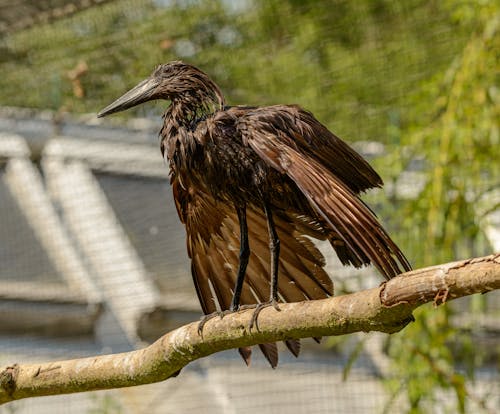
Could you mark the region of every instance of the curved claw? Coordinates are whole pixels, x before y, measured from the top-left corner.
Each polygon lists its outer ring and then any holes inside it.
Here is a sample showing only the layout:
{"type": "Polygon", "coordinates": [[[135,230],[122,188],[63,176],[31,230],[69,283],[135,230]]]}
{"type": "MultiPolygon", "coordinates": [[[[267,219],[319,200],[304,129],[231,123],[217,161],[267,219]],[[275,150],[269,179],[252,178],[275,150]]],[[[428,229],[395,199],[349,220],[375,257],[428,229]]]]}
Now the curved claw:
{"type": "Polygon", "coordinates": [[[271,306],[273,306],[276,311],[281,311],[281,309],[279,308],[277,300],[273,299],[269,301],[257,304],[254,312],[250,321],[249,328],[251,330],[255,324],[256,329],[259,330],[258,323],[258,316],[261,311],[265,308],[271,306]]]}
{"type": "Polygon", "coordinates": [[[207,322],[212,319],[218,316],[221,319],[228,314],[232,313],[234,312],[230,310],[226,310],[224,311],[217,311],[210,314],[205,315],[200,318],[200,322],[199,322],[197,330],[199,335],[202,336],[203,332],[203,328],[206,323],[207,322]]]}

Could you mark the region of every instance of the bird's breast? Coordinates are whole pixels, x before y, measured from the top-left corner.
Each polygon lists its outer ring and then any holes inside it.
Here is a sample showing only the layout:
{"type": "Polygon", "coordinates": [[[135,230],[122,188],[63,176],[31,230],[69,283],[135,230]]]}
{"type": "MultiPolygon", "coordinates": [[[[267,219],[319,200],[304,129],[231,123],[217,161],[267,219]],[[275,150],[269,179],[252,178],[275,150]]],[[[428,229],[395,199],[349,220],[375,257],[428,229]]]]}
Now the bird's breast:
{"type": "Polygon", "coordinates": [[[194,188],[209,194],[217,200],[234,204],[253,204],[261,206],[263,197],[280,207],[285,207],[289,204],[295,204],[290,199],[295,196],[289,179],[283,174],[267,165],[250,146],[244,144],[238,132],[228,123],[219,123],[208,120],[199,124],[194,130],[182,129],[176,129],[176,133],[164,138],[167,157],[170,163],[172,179],[176,179],[185,188],[194,188]]]}

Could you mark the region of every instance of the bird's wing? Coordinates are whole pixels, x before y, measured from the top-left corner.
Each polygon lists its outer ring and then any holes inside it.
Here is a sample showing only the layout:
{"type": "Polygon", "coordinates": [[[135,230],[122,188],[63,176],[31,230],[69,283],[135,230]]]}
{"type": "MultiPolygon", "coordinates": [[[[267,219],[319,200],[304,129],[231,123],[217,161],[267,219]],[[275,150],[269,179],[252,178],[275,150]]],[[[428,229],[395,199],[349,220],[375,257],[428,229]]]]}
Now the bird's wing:
{"type": "MultiPolygon", "coordinates": [[[[178,213],[186,228],[188,254],[191,260],[192,275],[200,303],[205,314],[229,309],[231,303],[239,261],[239,221],[234,207],[217,201],[201,189],[195,189],[186,184],[182,185],[178,180],[173,180],[172,185],[178,213]]],[[[324,257],[309,239],[296,229],[294,222],[283,216],[276,215],[275,223],[280,240],[279,296],[283,301],[292,302],[310,299],[320,299],[333,295],[333,283],[323,268],[325,264],[324,257]]],[[[268,301],[270,292],[270,257],[267,221],[262,211],[247,207],[247,217],[249,236],[250,256],[240,301],[242,305],[268,301]]],[[[277,364],[277,353],[275,344],[265,344],[260,347],[273,367],[277,364]]],[[[289,340],[286,344],[294,354],[298,354],[301,344],[296,340],[289,340]]],[[[250,350],[239,350],[242,355],[250,350]]]]}
{"type": "Polygon", "coordinates": [[[357,197],[356,193],[378,177],[364,160],[338,138],[329,133],[312,115],[296,107],[276,106],[256,109],[239,118],[238,128],[241,132],[244,144],[249,145],[268,165],[291,178],[307,199],[310,205],[316,212],[344,242],[361,263],[373,263],[387,279],[411,268],[407,260],[383,228],[371,210],[357,197]],[[330,143],[325,142],[330,139],[330,143]]]}
{"type": "Polygon", "coordinates": [[[241,128],[252,127],[263,132],[274,133],[279,132],[282,140],[315,160],[339,179],[348,185],[355,194],[374,187],[380,187],[384,184],[381,178],[365,159],[344,141],[332,133],[309,112],[295,105],[277,105],[258,108],[246,112],[247,116],[242,117],[241,128]]]}

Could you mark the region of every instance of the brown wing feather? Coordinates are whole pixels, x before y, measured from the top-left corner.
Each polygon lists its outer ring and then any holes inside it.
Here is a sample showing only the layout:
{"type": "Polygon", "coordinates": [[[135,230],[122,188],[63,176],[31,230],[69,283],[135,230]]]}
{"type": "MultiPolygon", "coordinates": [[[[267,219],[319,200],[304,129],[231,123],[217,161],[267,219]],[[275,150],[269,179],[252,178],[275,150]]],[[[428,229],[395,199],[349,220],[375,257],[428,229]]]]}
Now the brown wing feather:
{"type": "Polygon", "coordinates": [[[332,134],[327,135],[324,127],[309,114],[296,107],[279,106],[257,109],[250,112],[239,120],[238,127],[242,134],[243,142],[250,146],[268,165],[291,178],[307,199],[314,210],[345,245],[340,249],[336,249],[342,261],[358,265],[372,262],[387,279],[411,268],[407,260],[379,223],[373,213],[355,194],[370,183],[372,186],[381,184],[381,180],[376,180],[377,175],[365,161],[344,143],[332,134]],[[326,162],[325,155],[329,153],[332,158],[326,162]],[[328,139],[333,140],[329,145],[324,142],[328,139]],[[316,130],[319,136],[312,135],[316,130]],[[338,150],[337,154],[330,153],[338,150]]]}
{"type": "Polygon", "coordinates": [[[309,112],[295,105],[276,105],[267,107],[256,108],[241,118],[238,128],[250,131],[259,129],[263,134],[269,133],[273,135],[278,133],[280,141],[291,146],[307,156],[315,160],[327,170],[347,184],[355,194],[373,187],[380,187],[384,184],[381,178],[365,159],[344,141],[332,133],[309,112]]]}
{"type": "MultiPolygon", "coordinates": [[[[239,260],[239,222],[234,208],[216,201],[206,192],[183,187],[178,180],[173,179],[172,184],[177,210],[181,221],[185,224],[187,235],[187,248],[191,263],[192,274],[196,290],[204,313],[208,314],[216,311],[229,309],[232,297],[239,260]]],[[[325,264],[324,258],[317,248],[303,236],[293,220],[284,215],[277,215],[274,219],[281,243],[278,295],[286,302],[325,298],[333,294],[333,284],[323,268],[325,264]]],[[[241,305],[267,301],[270,289],[270,258],[267,222],[263,212],[250,206],[247,213],[251,253],[240,301],[241,305]]],[[[278,362],[278,354],[276,344],[262,344],[260,348],[271,365],[275,367],[278,362]]],[[[300,348],[299,340],[288,340],[286,345],[294,355],[298,355],[300,348]]],[[[249,347],[239,350],[245,362],[249,363],[251,354],[249,347]]]]}

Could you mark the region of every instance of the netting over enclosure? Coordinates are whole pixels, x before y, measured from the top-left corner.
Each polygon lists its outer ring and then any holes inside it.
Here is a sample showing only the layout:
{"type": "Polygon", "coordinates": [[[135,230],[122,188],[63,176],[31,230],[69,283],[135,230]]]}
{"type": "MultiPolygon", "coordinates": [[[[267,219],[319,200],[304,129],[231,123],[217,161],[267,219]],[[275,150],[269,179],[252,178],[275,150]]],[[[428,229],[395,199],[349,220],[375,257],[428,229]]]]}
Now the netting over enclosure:
{"type": "MultiPolygon", "coordinates": [[[[167,163],[162,159],[157,136],[167,102],[151,103],[100,121],[94,114],[148,75],[160,63],[181,58],[200,67],[220,85],[230,105],[300,104],[364,155],[386,181],[384,189],[363,195],[415,268],[500,251],[500,167],[498,65],[500,10],[495,1],[372,1],[216,0],[16,1],[0,0],[0,307],[0,364],[62,359],[130,350],[143,346],[168,331],[198,318],[201,312],[190,273],[184,229],[178,219],[169,184],[167,163]]],[[[416,322],[397,335],[365,334],[325,339],[321,345],[306,340],[298,361],[281,348],[279,368],[272,370],[258,351],[247,369],[234,349],[190,364],[178,377],[162,383],[120,390],[19,401],[1,408],[0,412],[41,413],[194,413],[345,413],[402,412],[412,407],[427,412],[462,409],[468,412],[495,412],[500,406],[498,360],[500,353],[499,295],[495,292],[416,312],[416,322]]],[[[372,269],[343,268],[328,245],[320,245],[337,294],[377,286],[383,279],[372,269]]]]}

